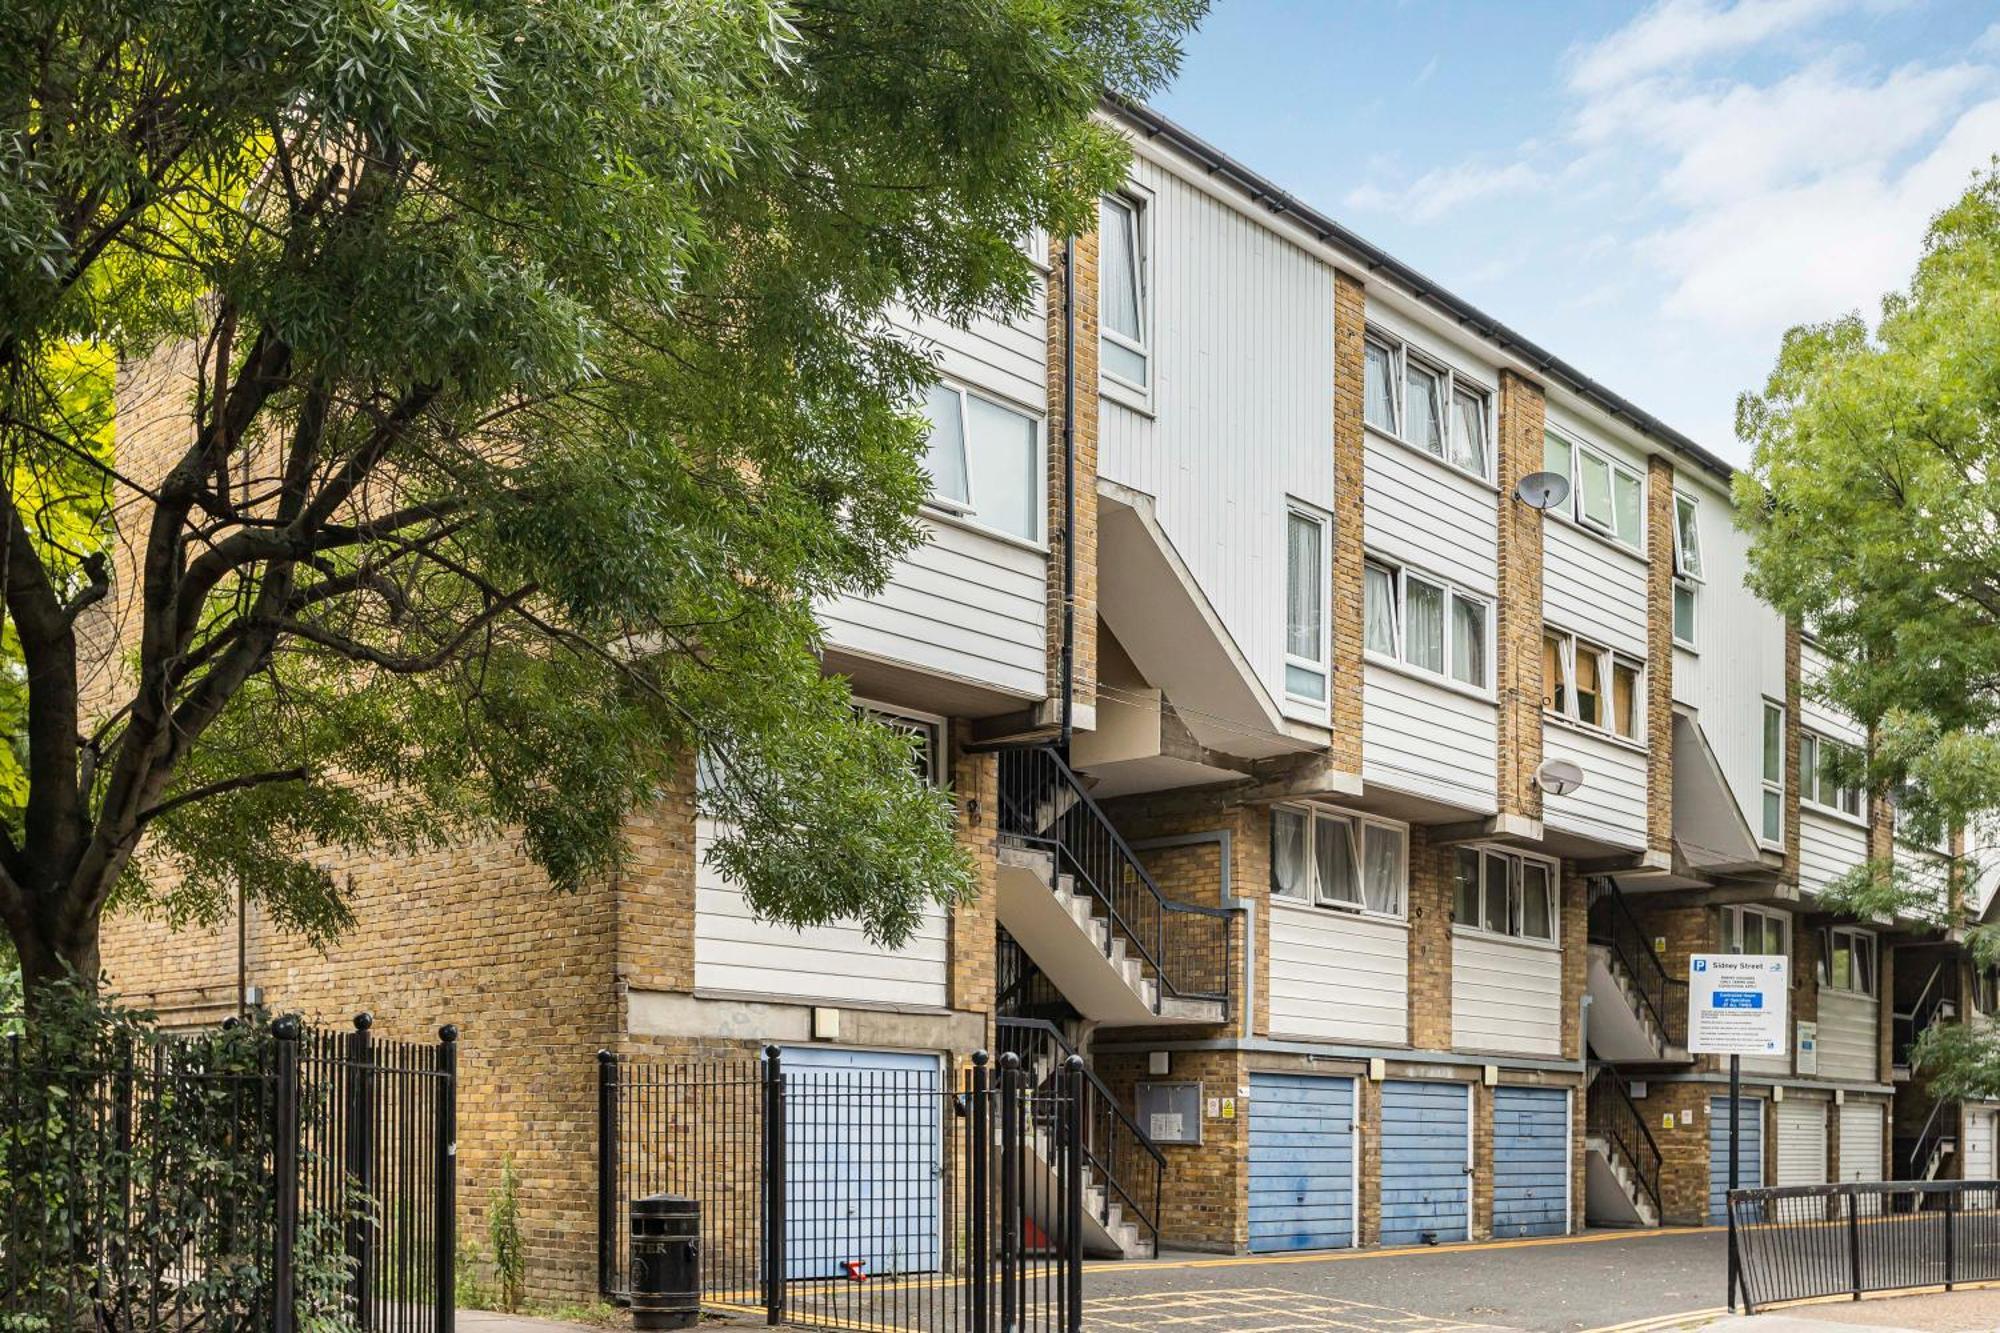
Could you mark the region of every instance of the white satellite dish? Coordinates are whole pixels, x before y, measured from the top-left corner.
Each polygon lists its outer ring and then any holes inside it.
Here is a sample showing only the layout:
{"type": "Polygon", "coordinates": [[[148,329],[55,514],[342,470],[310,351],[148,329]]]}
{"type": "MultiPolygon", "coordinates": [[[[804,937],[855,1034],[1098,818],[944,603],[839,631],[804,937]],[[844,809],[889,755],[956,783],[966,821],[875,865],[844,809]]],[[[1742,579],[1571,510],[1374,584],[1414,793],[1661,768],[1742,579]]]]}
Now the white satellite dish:
{"type": "Polygon", "coordinates": [[[1522,477],[1515,488],[1515,494],[1522,502],[1539,511],[1547,511],[1564,503],[1570,496],[1570,482],[1562,474],[1550,471],[1536,471],[1522,477]]]}
{"type": "Polygon", "coordinates": [[[1543,761],[1535,771],[1534,782],[1538,788],[1549,795],[1562,796],[1580,789],[1584,784],[1584,773],[1578,765],[1571,761],[1559,759],[1543,761]]]}

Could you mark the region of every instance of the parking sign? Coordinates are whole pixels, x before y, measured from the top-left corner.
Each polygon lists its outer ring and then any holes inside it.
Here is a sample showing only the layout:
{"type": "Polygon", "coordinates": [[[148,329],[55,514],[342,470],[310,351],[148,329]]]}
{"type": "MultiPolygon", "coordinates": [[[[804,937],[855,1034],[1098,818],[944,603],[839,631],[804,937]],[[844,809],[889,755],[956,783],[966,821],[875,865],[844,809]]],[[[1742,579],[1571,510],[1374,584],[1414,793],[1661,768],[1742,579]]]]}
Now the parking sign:
{"type": "Polygon", "coordinates": [[[1689,961],[1689,1052],[1752,1056],[1781,1055],[1788,1049],[1788,959],[1782,955],[1735,955],[1695,954],[1689,961]]]}

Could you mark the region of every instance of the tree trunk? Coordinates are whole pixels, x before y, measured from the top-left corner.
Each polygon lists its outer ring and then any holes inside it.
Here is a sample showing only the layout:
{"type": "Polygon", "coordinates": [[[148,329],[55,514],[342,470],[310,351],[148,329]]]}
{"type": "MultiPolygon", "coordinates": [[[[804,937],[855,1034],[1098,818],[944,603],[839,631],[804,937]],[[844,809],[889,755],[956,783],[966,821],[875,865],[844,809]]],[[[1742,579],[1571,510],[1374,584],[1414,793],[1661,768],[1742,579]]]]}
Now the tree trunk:
{"type": "Polygon", "coordinates": [[[16,936],[14,942],[21,970],[26,1006],[32,1009],[39,994],[55,983],[72,978],[79,980],[87,989],[95,991],[99,984],[101,965],[99,929],[96,922],[92,921],[65,938],[55,939],[37,925],[31,927],[26,937],[16,936]]]}

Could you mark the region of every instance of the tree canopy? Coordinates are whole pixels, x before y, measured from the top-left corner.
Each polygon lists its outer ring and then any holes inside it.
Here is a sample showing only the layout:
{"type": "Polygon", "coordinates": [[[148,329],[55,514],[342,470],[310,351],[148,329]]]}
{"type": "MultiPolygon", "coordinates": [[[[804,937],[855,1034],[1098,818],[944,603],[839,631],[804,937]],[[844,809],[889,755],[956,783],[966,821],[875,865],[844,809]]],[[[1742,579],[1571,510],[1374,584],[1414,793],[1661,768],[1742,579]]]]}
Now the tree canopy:
{"type": "Polygon", "coordinates": [[[0,13],[0,438],[10,482],[3,529],[5,632],[21,666],[0,688],[20,779],[0,781],[0,912],[30,982],[97,969],[98,920],[114,893],[180,922],[216,919],[240,889],[281,925],[328,939],[350,908],[315,854],[326,848],[419,847],[514,828],[557,886],[570,889],[617,864],[622,820],[703,755],[705,809],[729,829],[713,853],[761,913],[797,925],[850,916],[888,943],[967,883],[947,804],[913,777],[907,740],[854,714],[844,683],[820,671],[815,605],[876,587],[918,536],[920,425],[909,407],[933,368],[888,319],[896,311],[951,320],[1020,306],[1035,280],[1021,239],[1089,230],[1098,193],[1123,176],[1124,144],[1092,115],[1104,90],[1141,96],[1167,78],[1203,0],[731,0],[634,5],[611,0],[23,0],[0,13]],[[103,367],[120,366],[119,438],[111,440],[103,367]]]}

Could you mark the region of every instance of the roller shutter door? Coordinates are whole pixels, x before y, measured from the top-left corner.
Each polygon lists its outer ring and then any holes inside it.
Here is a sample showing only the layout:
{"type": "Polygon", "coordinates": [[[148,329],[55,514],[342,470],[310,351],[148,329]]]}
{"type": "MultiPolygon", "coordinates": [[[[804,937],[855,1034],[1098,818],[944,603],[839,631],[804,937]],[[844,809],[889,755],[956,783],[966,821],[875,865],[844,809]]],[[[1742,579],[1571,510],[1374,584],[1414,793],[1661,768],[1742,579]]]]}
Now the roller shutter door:
{"type": "MultiPolygon", "coordinates": [[[[1721,1225],[1727,1222],[1726,1202],[1729,1178],[1730,1101],[1728,1097],[1713,1097],[1709,1105],[1709,1198],[1708,1217],[1711,1224],[1721,1225]]],[[[1741,1103],[1739,1185],[1745,1189],[1763,1185],[1763,1100],[1745,1097],[1741,1103]]]]}
{"type": "Polygon", "coordinates": [[[1963,1161],[1963,1179],[1985,1181],[1995,1179],[1995,1110],[1980,1108],[1968,1108],[1965,1114],[1966,1138],[1963,1161]]]}
{"type": "Polygon", "coordinates": [[[1569,1224],[1569,1094],[1564,1088],[1496,1088],[1493,1105],[1494,1237],[1503,1238],[1564,1234],[1569,1224]]]}
{"type": "Polygon", "coordinates": [[[1827,1184],[1827,1128],[1828,1104],[1822,1101],[1801,1099],[1779,1103],[1775,1108],[1776,1134],[1775,1156],[1776,1183],[1781,1186],[1827,1184]]]}
{"type": "Polygon", "coordinates": [[[1259,1253],[1352,1246],[1355,1242],[1355,1164],[1353,1126],[1357,1084],[1350,1078],[1277,1074],[1251,1074],[1250,1118],[1249,1248],[1259,1253]]]}
{"type": "Polygon", "coordinates": [[[1387,1081],[1382,1084],[1381,1167],[1382,1245],[1461,1241],[1469,1238],[1470,1086],[1460,1083],[1387,1081]]]}
{"type": "MultiPolygon", "coordinates": [[[[1878,1181],[1883,1180],[1884,1108],[1880,1103],[1851,1101],[1839,1108],[1840,1122],[1840,1144],[1838,1154],[1841,1181],[1845,1183],[1878,1181]]],[[[1868,1213],[1881,1211],[1883,1196],[1874,1194],[1858,1197],[1856,1205],[1857,1211],[1868,1213]]]]}

